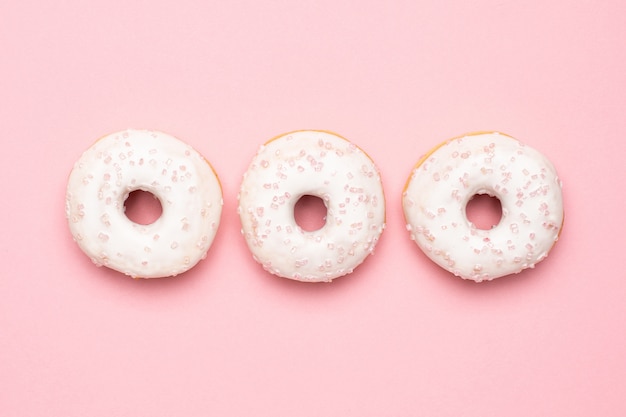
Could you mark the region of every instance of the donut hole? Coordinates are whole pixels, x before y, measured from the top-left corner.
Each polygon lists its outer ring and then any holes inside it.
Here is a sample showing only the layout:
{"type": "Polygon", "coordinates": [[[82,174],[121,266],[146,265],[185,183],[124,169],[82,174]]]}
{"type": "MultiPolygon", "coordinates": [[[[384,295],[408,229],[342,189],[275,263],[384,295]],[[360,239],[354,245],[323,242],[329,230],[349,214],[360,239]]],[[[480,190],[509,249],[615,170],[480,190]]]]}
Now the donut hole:
{"type": "Polygon", "coordinates": [[[162,214],[162,206],[160,200],[155,195],[150,192],[138,189],[130,192],[124,203],[125,214],[132,222],[143,225],[151,224],[158,220],[162,214]]]}
{"type": "Polygon", "coordinates": [[[466,217],[477,229],[488,230],[498,225],[502,217],[502,206],[500,200],[496,197],[485,194],[475,194],[469,201],[466,206],[466,217]]]}
{"type": "Polygon", "coordinates": [[[321,229],[326,224],[327,208],[322,198],[312,195],[303,195],[296,203],[294,209],[294,216],[296,224],[302,229],[309,232],[315,231],[321,229]]]}

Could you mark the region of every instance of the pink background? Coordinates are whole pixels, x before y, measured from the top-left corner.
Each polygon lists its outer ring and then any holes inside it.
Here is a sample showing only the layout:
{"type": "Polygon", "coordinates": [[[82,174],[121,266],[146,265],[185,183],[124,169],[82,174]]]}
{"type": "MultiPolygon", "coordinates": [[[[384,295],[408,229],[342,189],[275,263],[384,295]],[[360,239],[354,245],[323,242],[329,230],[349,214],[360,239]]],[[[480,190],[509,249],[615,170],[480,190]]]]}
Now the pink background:
{"type": "Polygon", "coordinates": [[[413,0],[384,2],[320,0],[313,2],[265,1],[4,1],[0,6],[0,164],[2,168],[0,316],[0,416],[414,416],[622,416],[626,414],[626,297],[624,196],[626,137],[626,4],[622,1],[463,1],[413,0]],[[480,285],[456,279],[430,262],[407,237],[400,204],[401,188],[418,157],[440,141],[466,132],[487,129],[504,131],[543,151],[554,162],[564,182],[566,222],[562,237],[550,256],[534,270],[480,285]],[[225,202],[221,228],[207,259],[190,272],[175,279],[132,280],[110,270],[96,268],[73,243],[64,218],[65,180],[76,158],[99,136],[129,127],[159,129],[180,137],[206,155],[222,178],[225,202]],[[259,144],[280,133],[307,128],[328,129],[351,139],[371,155],[382,172],[386,194],[388,226],[374,255],[352,275],[330,284],[302,284],[269,276],[253,261],[240,233],[235,201],[241,177],[259,144]]]}

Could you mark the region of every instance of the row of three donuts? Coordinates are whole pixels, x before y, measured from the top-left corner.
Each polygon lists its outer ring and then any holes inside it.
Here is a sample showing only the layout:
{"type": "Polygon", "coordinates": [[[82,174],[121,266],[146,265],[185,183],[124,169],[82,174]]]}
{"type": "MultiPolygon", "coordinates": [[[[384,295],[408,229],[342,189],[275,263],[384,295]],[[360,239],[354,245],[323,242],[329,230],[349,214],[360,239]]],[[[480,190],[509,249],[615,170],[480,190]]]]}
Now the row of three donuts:
{"type": "MultiPolygon", "coordinates": [[[[202,156],[187,144],[161,132],[125,131],[102,138],[84,153],[75,165],[68,182],[66,211],[73,237],[84,252],[98,265],[104,265],[131,276],[148,278],[177,275],[191,268],[205,256],[216,234],[221,214],[222,196],[217,176],[202,156]],[[163,209],[162,216],[152,224],[142,225],[130,221],[124,213],[124,201],[132,190],[146,190],[158,197],[163,209]]],[[[321,131],[298,131],[278,137],[262,146],[244,176],[239,196],[239,211],[244,237],[255,259],[273,274],[307,282],[328,281],[351,272],[372,252],[384,228],[385,216],[384,196],[379,173],[373,161],[358,147],[337,135],[321,131]],[[293,214],[295,204],[305,194],[322,198],[327,209],[326,223],[320,230],[308,232],[297,226],[293,214]]],[[[537,226],[542,221],[520,211],[525,203],[551,207],[559,203],[560,187],[545,191],[556,173],[547,159],[537,152],[504,135],[484,134],[447,142],[449,155],[436,156],[433,151],[417,163],[403,196],[403,204],[411,236],[431,259],[457,275],[479,281],[518,272],[544,258],[560,230],[557,207],[548,223],[557,225],[556,230],[537,226]],[[464,217],[464,206],[474,194],[495,194],[503,201],[503,221],[493,230],[478,230],[464,217]],[[522,170],[515,182],[527,180],[523,187],[529,192],[511,204],[506,186],[512,175],[492,174],[496,166],[522,170]],[[452,177],[464,179],[463,187],[442,184],[452,177]],[[536,187],[543,188],[542,196],[558,194],[555,199],[537,198],[536,187]],[[481,179],[468,176],[476,169],[480,157],[481,179]]]]}

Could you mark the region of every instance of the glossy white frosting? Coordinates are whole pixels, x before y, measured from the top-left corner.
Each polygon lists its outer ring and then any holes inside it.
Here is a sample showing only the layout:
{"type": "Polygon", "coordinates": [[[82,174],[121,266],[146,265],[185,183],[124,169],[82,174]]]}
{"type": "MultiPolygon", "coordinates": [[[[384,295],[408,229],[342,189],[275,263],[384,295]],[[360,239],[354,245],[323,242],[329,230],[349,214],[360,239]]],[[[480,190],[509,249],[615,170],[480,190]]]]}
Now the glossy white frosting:
{"type": "Polygon", "coordinates": [[[66,212],[71,233],[79,246],[98,266],[103,265],[133,277],[151,278],[177,275],[190,269],[205,256],[217,232],[222,208],[222,193],[217,177],[207,161],[189,145],[163,132],[139,130],[129,130],[111,134],[100,139],[84,153],[76,163],[69,177],[66,198],[66,212]],[[153,224],[143,225],[132,222],[125,214],[124,201],[133,190],[143,190],[151,193],[159,199],[163,213],[153,224]]]}
{"type": "Polygon", "coordinates": [[[298,131],[283,135],[261,146],[244,176],[239,195],[239,210],[242,226],[242,233],[255,259],[268,271],[279,276],[309,282],[328,281],[351,272],[373,251],[385,224],[385,201],[379,172],[371,159],[355,145],[336,135],[321,131],[298,131]],[[296,224],[294,217],[294,205],[303,195],[312,195],[322,198],[327,208],[326,224],[320,229],[315,231],[305,231],[296,224]]]}
{"type": "Polygon", "coordinates": [[[500,133],[483,133],[456,138],[438,147],[424,158],[414,169],[402,197],[402,203],[410,236],[430,259],[445,269],[463,278],[480,282],[519,272],[534,265],[545,258],[559,236],[564,217],[561,182],[551,162],[541,153],[511,137],[500,133]],[[476,194],[487,194],[498,198],[502,206],[502,217],[499,223],[490,230],[477,229],[466,217],[466,204],[476,194]]]}

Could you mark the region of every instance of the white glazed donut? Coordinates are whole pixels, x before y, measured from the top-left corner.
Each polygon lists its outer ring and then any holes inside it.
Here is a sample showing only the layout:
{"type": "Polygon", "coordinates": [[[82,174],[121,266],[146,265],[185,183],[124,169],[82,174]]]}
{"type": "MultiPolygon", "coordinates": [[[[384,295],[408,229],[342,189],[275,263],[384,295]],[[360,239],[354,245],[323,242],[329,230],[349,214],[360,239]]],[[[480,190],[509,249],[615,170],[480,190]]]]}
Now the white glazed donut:
{"type": "Polygon", "coordinates": [[[408,229],[411,237],[430,259],[445,269],[463,278],[480,282],[519,272],[534,265],[546,257],[558,238],[564,218],[561,183],[553,166],[548,159],[539,152],[509,136],[497,133],[478,133],[453,139],[438,146],[420,160],[414,169],[403,194],[402,202],[408,229]],[[479,194],[486,194],[499,198],[502,208],[502,217],[499,223],[490,230],[477,229],[466,217],[466,205],[472,197],[479,194]]]}
{"type": "Polygon", "coordinates": [[[222,192],[217,176],[206,160],[190,146],[175,138],[162,132],[138,130],[128,130],[103,137],[91,146],[75,164],[68,181],[66,199],[66,214],[71,232],[79,247],[99,266],[103,265],[133,277],[153,278],[177,275],[190,269],[205,257],[218,229],[222,207],[222,192]],[[161,202],[162,214],[153,224],[143,225],[132,222],[125,214],[124,202],[133,190],[142,190],[152,193],[161,202]]]}
{"type": "Polygon", "coordinates": [[[351,273],[373,250],[385,225],[385,202],[379,171],[370,158],[359,148],[345,139],[331,133],[322,131],[296,131],[278,137],[261,146],[244,176],[239,195],[239,210],[242,226],[242,232],[255,260],[271,273],[282,277],[308,282],[330,281],[335,278],[351,273]],[[294,210],[296,202],[304,195],[316,196],[322,199],[327,209],[326,223],[320,230],[306,232],[295,223],[294,210]]]}

